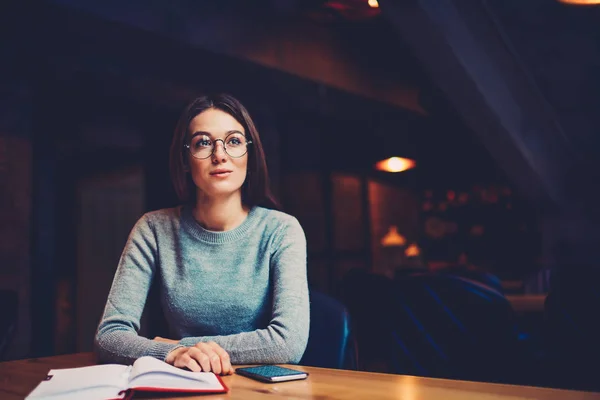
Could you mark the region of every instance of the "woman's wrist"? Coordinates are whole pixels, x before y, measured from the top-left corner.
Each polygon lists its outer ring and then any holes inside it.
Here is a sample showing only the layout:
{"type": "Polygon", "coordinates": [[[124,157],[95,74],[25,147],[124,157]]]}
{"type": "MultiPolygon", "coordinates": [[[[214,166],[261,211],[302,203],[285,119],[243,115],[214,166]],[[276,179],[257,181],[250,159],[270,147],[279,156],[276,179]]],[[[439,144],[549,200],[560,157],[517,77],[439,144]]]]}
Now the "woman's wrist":
{"type": "Polygon", "coordinates": [[[178,344],[178,341],[176,340],[168,339],[157,336],[152,340],[160,342],[175,344],[178,344]]]}

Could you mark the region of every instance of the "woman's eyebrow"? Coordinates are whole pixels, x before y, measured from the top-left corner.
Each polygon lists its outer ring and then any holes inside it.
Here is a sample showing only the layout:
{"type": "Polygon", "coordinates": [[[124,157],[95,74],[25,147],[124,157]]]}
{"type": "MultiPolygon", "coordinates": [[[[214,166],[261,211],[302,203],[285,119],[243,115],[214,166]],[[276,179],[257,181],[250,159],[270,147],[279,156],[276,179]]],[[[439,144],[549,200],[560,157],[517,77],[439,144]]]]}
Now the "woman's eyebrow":
{"type": "Polygon", "coordinates": [[[202,135],[204,135],[212,137],[212,136],[209,132],[201,131],[195,131],[190,137],[190,139],[192,139],[197,136],[202,135]]]}

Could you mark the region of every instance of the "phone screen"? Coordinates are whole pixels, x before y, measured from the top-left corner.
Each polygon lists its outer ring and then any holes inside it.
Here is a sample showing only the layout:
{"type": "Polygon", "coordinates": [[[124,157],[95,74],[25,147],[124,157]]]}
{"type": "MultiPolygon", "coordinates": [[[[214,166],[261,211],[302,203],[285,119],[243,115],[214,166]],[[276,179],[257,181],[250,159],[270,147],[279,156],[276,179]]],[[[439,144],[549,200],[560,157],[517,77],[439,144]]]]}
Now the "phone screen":
{"type": "Polygon", "coordinates": [[[288,368],[271,365],[263,365],[261,366],[240,368],[236,369],[236,373],[252,378],[268,382],[280,382],[300,379],[304,379],[309,375],[306,373],[288,368]]]}

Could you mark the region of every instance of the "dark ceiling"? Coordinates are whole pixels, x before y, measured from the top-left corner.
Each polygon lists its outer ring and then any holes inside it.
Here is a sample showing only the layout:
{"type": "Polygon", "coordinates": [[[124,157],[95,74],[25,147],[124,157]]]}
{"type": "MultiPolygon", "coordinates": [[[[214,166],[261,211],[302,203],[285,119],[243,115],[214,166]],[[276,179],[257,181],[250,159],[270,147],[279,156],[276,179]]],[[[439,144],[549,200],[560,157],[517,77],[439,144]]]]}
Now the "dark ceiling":
{"type": "Polygon", "coordinates": [[[586,6],[566,5],[554,0],[484,0],[483,2],[499,26],[499,32],[504,33],[506,42],[527,72],[551,109],[556,115],[562,129],[569,133],[570,140],[575,141],[578,148],[584,149],[588,152],[587,157],[595,157],[600,143],[600,6],[586,6]]]}
{"type": "MultiPolygon", "coordinates": [[[[464,15],[475,15],[472,9],[484,10],[506,49],[512,56],[522,75],[529,79],[529,90],[534,91],[543,108],[570,147],[576,150],[575,157],[585,160],[595,160],[600,150],[600,6],[584,6],[566,5],[556,0],[480,0],[472,2],[453,1],[464,15]]],[[[319,15],[330,17],[320,19],[330,23],[351,22],[352,28],[347,31],[360,34],[353,37],[349,34],[349,40],[360,40],[361,27],[370,34],[362,37],[380,37],[380,41],[372,47],[372,54],[366,55],[365,59],[372,63],[381,62],[395,63],[397,74],[421,86],[423,105],[427,109],[429,98],[440,95],[425,72],[426,65],[413,56],[403,37],[393,26],[385,7],[389,1],[401,3],[401,0],[391,0],[382,3],[381,14],[371,13],[364,0],[313,0],[304,2],[293,0],[268,0],[271,6],[283,13],[299,12],[309,16],[319,15]],[[355,14],[339,12],[345,6],[355,14]]],[[[435,112],[447,112],[441,120],[449,129],[436,138],[442,144],[440,154],[428,159],[445,159],[441,153],[451,151],[457,154],[457,160],[467,158],[476,152],[486,151],[480,144],[470,143],[468,129],[459,118],[452,117],[453,100],[437,98],[435,112]]],[[[485,164],[485,157],[477,156],[481,165],[485,164]]],[[[494,52],[494,48],[483,49],[494,52]]],[[[470,34],[478,35],[475,30],[470,34]]]]}
{"type": "MultiPolygon", "coordinates": [[[[590,158],[594,156],[598,145],[597,133],[600,129],[600,113],[595,111],[600,105],[600,7],[579,7],[562,5],[553,0],[481,0],[477,1],[454,1],[461,7],[468,8],[475,4],[486,9],[504,42],[551,112],[556,118],[562,131],[566,132],[569,140],[577,142],[590,158]]],[[[436,86],[426,72],[427,65],[415,56],[407,44],[407,38],[402,35],[386,13],[385,4],[392,2],[404,3],[403,0],[382,0],[381,12],[374,12],[365,7],[367,0],[255,0],[251,2],[240,0],[224,0],[217,2],[197,2],[190,0],[180,0],[176,2],[153,1],[147,6],[159,15],[170,15],[175,22],[186,13],[205,11],[207,7],[234,8],[249,18],[258,15],[302,16],[318,23],[335,24],[360,53],[358,60],[371,65],[373,73],[396,74],[402,82],[421,87],[423,105],[426,109],[432,97],[444,97],[433,93],[436,86]]],[[[457,171],[438,164],[443,160],[454,165],[463,162],[461,170],[473,175],[475,169],[496,175],[495,167],[474,132],[453,109],[452,98],[437,99],[430,119],[445,108],[446,114],[426,127],[428,134],[415,134],[416,129],[407,126],[416,147],[425,151],[415,154],[429,163],[432,176],[439,176],[445,181],[450,179],[447,175],[457,175],[457,171]],[[485,169],[481,166],[487,156],[488,160],[485,169]]],[[[113,0],[101,4],[126,11],[133,6],[113,0]]],[[[57,0],[53,3],[71,3],[57,0]]],[[[473,99],[466,99],[470,105],[473,99]]]]}
{"type": "Polygon", "coordinates": [[[545,211],[587,215],[600,199],[600,168],[598,164],[600,119],[596,110],[600,105],[600,11],[599,6],[579,6],[562,4],[555,0],[485,0],[473,1],[451,0],[381,0],[383,15],[393,23],[400,37],[408,43],[440,92],[440,97],[452,106],[513,182],[536,204],[542,204],[545,211]]]}

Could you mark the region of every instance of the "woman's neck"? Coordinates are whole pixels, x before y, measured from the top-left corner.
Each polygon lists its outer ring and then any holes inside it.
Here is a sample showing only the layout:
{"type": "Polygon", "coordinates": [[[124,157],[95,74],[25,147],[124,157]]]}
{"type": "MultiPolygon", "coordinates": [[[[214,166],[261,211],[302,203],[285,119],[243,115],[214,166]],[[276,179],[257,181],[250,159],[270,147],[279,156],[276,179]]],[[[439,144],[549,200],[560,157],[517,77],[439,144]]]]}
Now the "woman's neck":
{"type": "Polygon", "coordinates": [[[235,228],[241,224],[248,214],[248,209],[243,206],[240,195],[236,195],[217,199],[204,197],[199,194],[196,204],[193,210],[193,216],[199,222],[201,226],[208,230],[215,231],[227,231],[235,228]]]}

